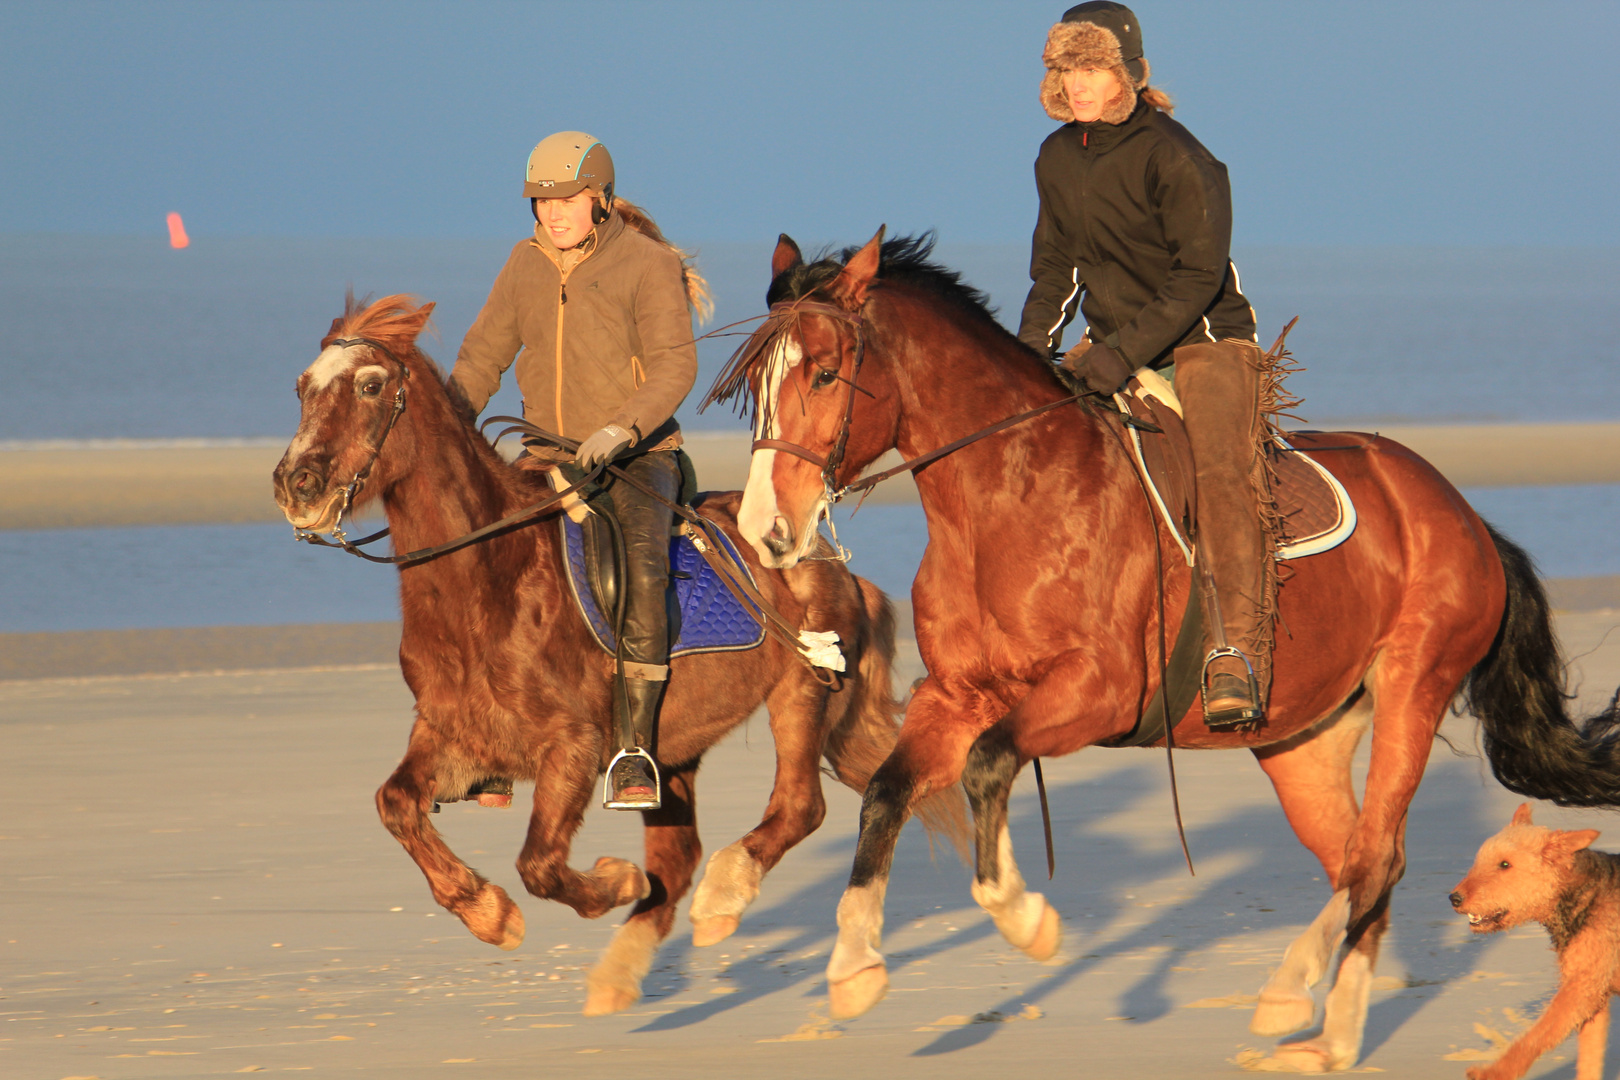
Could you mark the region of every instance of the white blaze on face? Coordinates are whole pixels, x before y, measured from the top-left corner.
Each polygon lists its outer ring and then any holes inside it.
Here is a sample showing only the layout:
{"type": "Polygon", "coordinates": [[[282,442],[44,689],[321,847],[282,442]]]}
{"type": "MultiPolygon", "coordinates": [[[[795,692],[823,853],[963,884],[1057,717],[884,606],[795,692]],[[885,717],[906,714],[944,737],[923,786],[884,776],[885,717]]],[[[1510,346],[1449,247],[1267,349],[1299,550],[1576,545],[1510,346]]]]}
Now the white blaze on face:
{"type": "MultiPolygon", "coordinates": [[[[750,470],[738,516],[738,528],[767,566],[778,566],[778,558],[763,545],[762,538],[772,530],[778,513],[773,478],[777,450],[763,449],[752,452],[750,470]]],[[[756,406],[755,439],[778,438],[777,408],[782,384],[787,374],[804,359],[799,343],[784,335],[772,346],[768,357],[756,406]]]]}
{"type": "MultiPolygon", "coordinates": [[[[305,396],[322,392],[367,354],[363,345],[341,346],[333,344],[324,349],[306,370],[303,392],[305,396]]],[[[288,460],[296,460],[309,451],[313,438],[307,413],[288,450],[288,460]]],[[[376,365],[369,365],[355,375],[372,370],[386,376],[386,369],[376,365]]]]}
{"type": "Polygon", "coordinates": [[[308,379],[307,389],[316,392],[322,391],[336,378],[344,373],[358,360],[364,345],[341,346],[334,344],[324,349],[305,372],[308,379]]]}

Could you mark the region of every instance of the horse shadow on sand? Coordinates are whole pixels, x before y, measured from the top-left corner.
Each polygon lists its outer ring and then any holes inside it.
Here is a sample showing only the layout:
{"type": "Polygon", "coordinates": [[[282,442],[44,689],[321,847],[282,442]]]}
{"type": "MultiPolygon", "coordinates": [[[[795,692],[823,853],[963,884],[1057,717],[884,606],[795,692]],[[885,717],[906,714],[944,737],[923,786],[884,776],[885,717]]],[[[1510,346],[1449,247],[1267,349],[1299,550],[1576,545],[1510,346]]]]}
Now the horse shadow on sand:
{"type": "MultiPolygon", "coordinates": [[[[1010,1016],[1125,957],[1157,949],[1149,969],[1118,993],[1116,1010],[1133,1026],[1158,1021],[1177,1009],[1168,992],[1173,969],[1184,957],[1252,931],[1303,930],[1329,897],[1320,866],[1297,841],[1275,801],[1252,802],[1220,815],[1190,826],[1186,835],[1200,872],[1188,878],[1179,844],[1150,844],[1106,827],[1107,819],[1123,814],[1163,816],[1166,836],[1173,836],[1160,762],[1143,761],[1050,788],[1058,869],[1054,881],[1041,881],[1040,814],[1026,779],[1011,808],[1011,824],[1031,888],[1044,892],[1066,921],[1065,959],[1043,967],[1043,977],[978,1010],[978,1017],[1010,1016]],[[1180,875],[1180,899],[1139,905],[1129,892],[1160,888],[1180,875]],[[1141,920],[1112,935],[1108,928],[1141,920]]],[[[1425,832],[1425,821],[1481,820],[1481,785],[1434,782],[1420,789],[1410,821],[1408,885],[1395,893],[1392,933],[1385,937],[1381,969],[1406,971],[1406,989],[1370,1004],[1363,1060],[1422,1009],[1433,990],[1473,971],[1478,952],[1445,939],[1451,913],[1444,897],[1485,833],[1449,837],[1425,832]]],[[[824,968],[835,930],[831,917],[843,892],[856,841],[849,835],[825,841],[818,850],[840,867],[787,895],[773,896],[744,922],[730,954],[745,953],[726,970],[731,993],[655,1016],[634,1031],[648,1034],[696,1025],[786,989],[798,988],[807,997],[825,993],[824,968]],[[756,952],[743,950],[751,931],[776,937],[786,927],[793,933],[756,952]]],[[[887,954],[891,979],[898,984],[910,967],[968,945],[1004,945],[989,918],[969,898],[970,873],[945,850],[931,852],[920,828],[908,827],[896,855],[887,901],[887,924],[895,930],[918,918],[962,922],[961,929],[887,954]]],[[[707,957],[678,937],[669,941],[648,977],[647,1004],[681,995],[694,980],[685,972],[707,957]]],[[[973,1023],[945,1030],[912,1056],[937,1056],[987,1043],[1009,1025],[973,1023]]],[[[1256,993],[1269,968],[1260,964],[1241,975],[1254,985],[1232,985],[1233,994],[1256,993]]],[[[1270,785],[1256,770],[1247,782],[1270,785]]]]}

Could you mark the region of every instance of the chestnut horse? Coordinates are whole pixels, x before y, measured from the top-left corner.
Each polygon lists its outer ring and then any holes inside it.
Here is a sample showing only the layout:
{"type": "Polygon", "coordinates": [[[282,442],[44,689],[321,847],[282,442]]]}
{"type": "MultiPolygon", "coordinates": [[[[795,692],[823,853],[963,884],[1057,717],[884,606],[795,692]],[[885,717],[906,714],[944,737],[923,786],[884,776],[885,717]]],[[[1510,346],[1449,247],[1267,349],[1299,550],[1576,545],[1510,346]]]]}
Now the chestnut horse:
{"type": "MultiPolygon", "coordinates": [[[[376,794],[380,817],[426,875],[433,896],[483,941],[513,950],[523,940],[523,918],[507,894],[452,854],[429,819],[435,804],[472,797],[487,781],[534,781],[533,810],[517,867],[527,890],[593,919],[627,902],[636,905],[587,979],[586,1014],[607,1014],[635,1003],[656,947],[666,937],[702,854],[695,819],[695,776],[704,752],[765,703],[776,748],[776,780],[762,824],[712,857],[691,909],[696,945],[714,944],[731,934],[769,869],[822,822],[825,810],[818,764],[824,754],[838,779],[859,793],[897,741],[897,711],[890,685],[895,623],[886,596],[833,561],[813,561],[783,572],[753,568],[762,595],[800,629],[837,630],[850,668],[835,691],[824,686],[789,648],[771,638],[755,649],[676,658],[658,732],[657,756],[665,764],[663,809],[645,813],[645,871],[623,859],[603,857],[582,874],[568,866],[570,845],[610,751],[610,658],[598,647],[570,598],[554,514],[540,522],[399,570],[402,673],[416,700],[416,717],[403,761],[376,794]]],[[[301,426],[274,474],[276,501],[296,528],[321,532],[336,526],[346,484],[373,461],[360,496],[380,498],[397,551],[441,544],[538,501],[551,491],[540,472],[508,466],[456,408],[436,367],[414,344],[433,307],[393,295],[335,320],[316,360],[298,379],[301,426]]],[[[967,826],[959,795],[947,795],[924,819],[966,842],[967,826]]],[[[698,511],[735,536],[736,495],[704,497],[698,511]]]]}
{"type": "MultiPolygon", "coordinates": [[[[1498,776],[1517,790],[1568,803],[1611,806],[1620,800],[1613,708],[1582,727],[1565,715],[1561,669],[1543,594],[1526,556],[1484,524],[1440,473],[1407,449],[1376,436],[1296,436],[1355,496],[1359,525],[1342,547],[1297,562],[1281,591],[1281,624],[1268,717],[1245,730],[1209,730],[1196,703],[1173,735],[1181,748],[1251,750],[1271,780],[1292,828],[1325,869],[1333,896],[1262,990],[1251,1028],[1275,1037],[1310,1026],[1315,1012],[1311,992],[1344,942],[1319,1038],[1277,1047],[1278,1064],[1310,1071],[1349,1068],[1359,1055],[1373,969],[1393,887],[1403,874],[1405,817],[1442,717],[1464,684],[1498,776]],[[1371,761],[1360,807],[1351,783],[1351,755],[1370,727],[1371,761]]],[[[1042,960],[1059,946],[1061,920],[1041,895],[1026,891],[1006,831],[1008,789],[1026,761],[1116,741],[1132,731],[1157,690],[1164,638],[1173,636],[1190,594],[1190,570],[1155,524],[1115,417],[1075,403],[972,443],[915,471],[930,538],[913,590],[917,638],[929,674],[911,700],[898,746],[867,786],[852,876],[838,908],[838,937],[827,969],[834,1014],[854,1017],[883,997],[888,981],[879,948],[883,900],[897,831],[915,801],[962,779],[975,814],[977,854],[972,893],[1011,944],[1042,960]]],[[[882,241],[882,231],[862,248],[808,265],[785,235],[772,258],[771,319],[717,383],[710,400],[752,393],[757,441],[738,524],[766,566],[792,568],[812,549],[830,497],[891,447],[912,458],[1067,395],[1049,365],[1000,326],[977,292],[929,261],[927,240],[882,241]]]]}

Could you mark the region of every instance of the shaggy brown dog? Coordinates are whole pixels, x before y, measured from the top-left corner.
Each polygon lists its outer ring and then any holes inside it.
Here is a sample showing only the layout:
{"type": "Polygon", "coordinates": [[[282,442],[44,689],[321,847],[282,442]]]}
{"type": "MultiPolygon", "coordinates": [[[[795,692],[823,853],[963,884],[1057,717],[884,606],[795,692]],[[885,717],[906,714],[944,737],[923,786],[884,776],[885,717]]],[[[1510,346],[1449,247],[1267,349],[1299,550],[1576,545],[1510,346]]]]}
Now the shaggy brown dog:
{"type": "Polygon", "coordinates": [[[1470,872],[1449,896],[1455,910],[1467,916],[1475,933],[1489,933],[1532,921],[1545,925],[1559,958],[1560,986],[1542,1017],[1492,1064],[1467,1070],[1470,1080],[1516,1080],[1543,1054],[1579,1027],[1577,1080],[1601,1080],[1609,1021],[1609,996],[1620,991],[1620,855],[1586,850],[1599,834],[1596,830],[1558,831],[1532,825],[1530,804],[1520,804],[1509,826],[1483,843],[1470,872]]]}

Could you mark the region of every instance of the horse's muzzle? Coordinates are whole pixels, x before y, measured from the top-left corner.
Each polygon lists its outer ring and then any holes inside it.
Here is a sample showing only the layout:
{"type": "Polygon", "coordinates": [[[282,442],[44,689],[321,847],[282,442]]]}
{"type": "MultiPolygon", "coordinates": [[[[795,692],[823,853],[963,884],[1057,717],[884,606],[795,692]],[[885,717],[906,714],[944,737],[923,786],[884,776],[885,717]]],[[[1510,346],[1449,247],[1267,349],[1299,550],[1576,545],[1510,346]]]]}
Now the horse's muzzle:
{"type": "Polygon", "coordinates": [[[317,530],[335,522],[326,522],[338,501],[328,490],[329,463],[307,460],[292,469],[284,459],[273,472],[273,486],[276,503],[295,527],[317,530]]]}

